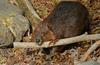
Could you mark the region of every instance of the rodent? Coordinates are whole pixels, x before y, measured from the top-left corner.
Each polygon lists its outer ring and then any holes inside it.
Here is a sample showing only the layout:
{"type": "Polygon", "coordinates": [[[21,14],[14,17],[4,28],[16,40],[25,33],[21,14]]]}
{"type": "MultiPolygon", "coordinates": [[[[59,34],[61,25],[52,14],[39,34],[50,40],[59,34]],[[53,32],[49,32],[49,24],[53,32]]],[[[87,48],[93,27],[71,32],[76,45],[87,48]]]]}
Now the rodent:
{"type": "Polygon", "coordinates": [[[88,24],[89,19],[88,18],[89,14],[87,8],[85,6],[78,2],[67,1],[63,1],[61,2],[56,6],[55,7],[53,11],[48,15],[48,17],[43,20],[43,21],[38,24],[34,31],[32,35],[32,41],[34,41],[39,45],[40,45],[45,41],[51,41],[56,39],[60,39],[72,37],[77,36],[82,34],[87,30],[88,24]]]}

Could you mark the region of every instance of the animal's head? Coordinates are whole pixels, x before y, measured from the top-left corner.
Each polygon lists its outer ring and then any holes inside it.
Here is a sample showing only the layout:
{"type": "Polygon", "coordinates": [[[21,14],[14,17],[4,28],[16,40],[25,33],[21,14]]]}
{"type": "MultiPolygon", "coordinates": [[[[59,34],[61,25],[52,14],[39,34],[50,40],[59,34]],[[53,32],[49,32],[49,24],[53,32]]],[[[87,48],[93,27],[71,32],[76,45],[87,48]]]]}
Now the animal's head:
{"type": "Polygon", "coordinates": [[[45,25],[41,24],[40,24],[35,28],[34,33],[34,42],[35,42],[39,45],[40,45],[44,42],[42,41],[45,41],[45,36],[47,36],[48,32],[48,28],[46,24],[45,25]]]}

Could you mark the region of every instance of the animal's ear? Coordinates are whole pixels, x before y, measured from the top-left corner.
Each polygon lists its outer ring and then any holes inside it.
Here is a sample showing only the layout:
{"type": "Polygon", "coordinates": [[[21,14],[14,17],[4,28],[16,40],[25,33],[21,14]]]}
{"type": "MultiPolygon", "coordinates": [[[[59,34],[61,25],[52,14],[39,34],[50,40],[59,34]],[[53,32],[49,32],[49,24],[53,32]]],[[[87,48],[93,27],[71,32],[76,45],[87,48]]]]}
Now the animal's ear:
{"type": "Polygon", "coordinates": [[[52,30],[52,25],[48,24],[50,25],[47,25],[48,29],[52,31],[53,29],[52,30]]]}
{"type": "Polygon", "coordinates": [[[39,27],[37,26],[36,26],[33,33],[37,32],[38,30],[39,32],[39,27]]]}
{"type": "Polygon", "coordinates": [[[47,25],[42,25],[40,28],[41,32],[44,33],[48,32],[48,28],[47,25]]]}
{"type": "Polygon", "coordinates": [[[47,31],[49,29],[47,23],[45,27],[46,29],[47,31]]]}

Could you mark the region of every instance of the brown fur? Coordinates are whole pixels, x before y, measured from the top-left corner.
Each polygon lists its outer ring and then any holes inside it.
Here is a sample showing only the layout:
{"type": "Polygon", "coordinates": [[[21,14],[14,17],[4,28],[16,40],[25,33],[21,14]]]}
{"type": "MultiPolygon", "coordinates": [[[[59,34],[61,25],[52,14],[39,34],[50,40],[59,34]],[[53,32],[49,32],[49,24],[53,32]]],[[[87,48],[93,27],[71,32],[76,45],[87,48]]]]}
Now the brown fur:
{"type": "Polygon", "coordinates": [[[81,34],[85,32],[87,28],[88,22],[88,12],[86,8],[81,4],[77,2],[68,2],[64,1],[60,3],[59,3],[51,13],[44,21],[39,23],[34,32],[32,36],[33,36],[33,39],[31,40],[35,41],[38,40],[37,44],[38,42],[42,42],[40,44],[45,41],[48,41],[58,39],[73,37],[81,34]],[[42,41],[39,41],[40,40],[42,41]]]}

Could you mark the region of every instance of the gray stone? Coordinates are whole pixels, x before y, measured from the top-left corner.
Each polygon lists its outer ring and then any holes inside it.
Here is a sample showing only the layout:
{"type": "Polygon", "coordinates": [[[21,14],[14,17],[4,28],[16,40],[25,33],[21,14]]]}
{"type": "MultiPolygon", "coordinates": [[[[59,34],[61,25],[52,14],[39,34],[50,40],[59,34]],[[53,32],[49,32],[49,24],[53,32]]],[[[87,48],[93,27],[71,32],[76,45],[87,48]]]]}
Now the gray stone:
{"type": "Polygon", "coordinates": [[[2,21],[0,21],[0,47],[6,46],[10,45],[13,41],[14,39],[13,35],[9,29],[3,25],[2,21]]]}
{"type": "Polygon", "coordinates": [[[18,7],[14,5],[9,3],[8,0],[0,0],[0,18],[1,16],[4,17],[10,16],[18,14],[22,14],[22,12],[18,7]]]}
{"type": "Polygon", "coordinates": [[[14,5],[9,3],[8,0],[0,0],[0,48],[4,47],[5,46],[11,45],[14,41],[21,41],[23,36],[28,29],[29,31],[29,22],[23,15],[22,17],[22,12],[18,7],[14,5]]]}

